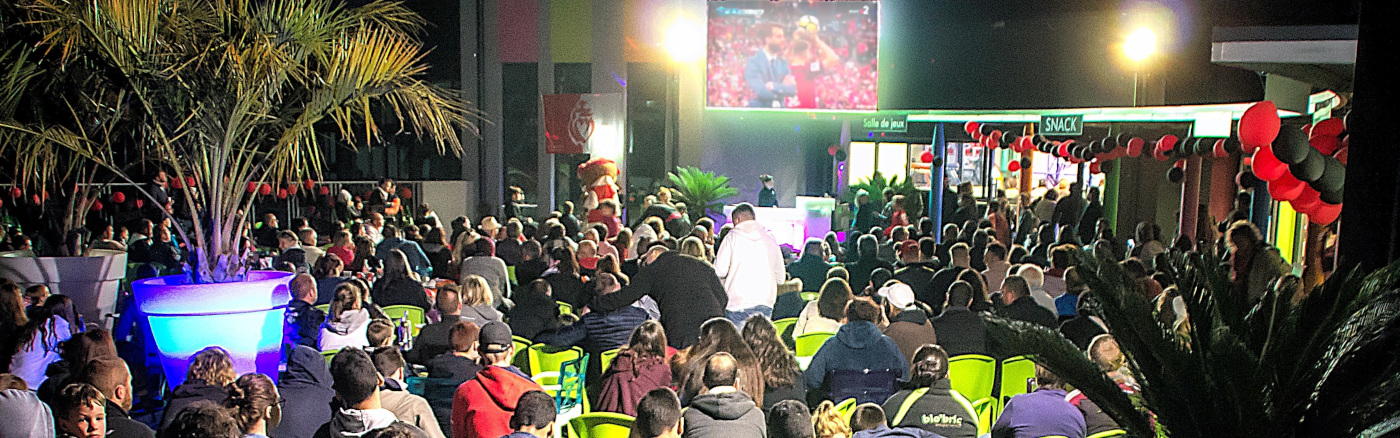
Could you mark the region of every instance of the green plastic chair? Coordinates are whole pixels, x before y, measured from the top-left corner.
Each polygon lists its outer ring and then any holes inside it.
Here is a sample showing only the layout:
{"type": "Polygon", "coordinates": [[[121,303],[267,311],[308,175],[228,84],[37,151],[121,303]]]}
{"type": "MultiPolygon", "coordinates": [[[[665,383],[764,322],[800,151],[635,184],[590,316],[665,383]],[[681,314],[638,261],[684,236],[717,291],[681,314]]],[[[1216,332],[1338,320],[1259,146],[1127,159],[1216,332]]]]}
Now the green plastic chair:
{"type": "Polygon", "coordinates": [[[555,301],[558,306],[560,315],[573,314],[573,306],[567,303],[560,301],[555,301]]]}
{"type": "Polygon", "coordinates": [[[1035,384],[1035,365],[1028,356],[1018,356],[1002,360],[1001,369],[999,402],[1000,406],[1005,406],[1012,396],[1030,392],[1035,384]]]}
{"type": "Polygon", "coordinates": [[[802,357],[813,357],[823,344],[830,338],[836,334],[832,332],[809,332],[796,337],[795,340],[795,356],[802,357]]]}
{"type": "Polygon", "coordinates": [[[1088,436],[1087,438],[1106,438],[1110,437],[1123,436],[1127,435],[1126,430],[1119,429],[1115,429],[1094,434],[1088,436]]]}
{"type": "Polygon", "coordinates": [[[416,337],[421,329],[426,323],[426,318],[423,309],[416,306],[406,305],[394,305],[381,308],[387,316],[397,325],[401,317],[407,315],[408,321],[411,325],[410,330],[411,335],[416,337]]]}
{"type": "Polygon", "coordinates": [[[836,404],[834,408],[836,412],[840,415],[843,420],[843,422],[848,424],[856,406],[856,398],[848,398],[836,404]]]}
{"type": "Polygon", "coordinates": [[[531,376],[549,372],[560,372],[564,363],[584,356],[582,349],[578,347],[574,347],[562,350],[545,344],[534,344],[528,347],[528,358],[531,376]]]}
{"type": "Polygon", "coordinates": [[[982,355],[960,355],[950,359],[948,364],[949,378],[952,388],[971,400],[979,400],[983,398],[991,398],[993,394],[993,388],[996,381],[996,362],[993,358],[982,355]]]}
{"type": "Polygon", "coordinates": [[[528,354],[523,354],[530,348],[532,341],[526,338],[513,334],[512,339],[515,352],[511,363],[518,368],[527,374],[532,372],[528,359],[528,354]]]}
{"type": "Polygon", "coordinates": [[[568,423],[575,438],[628,438],[630,430],[635,420],[633,417],[623,414],[608,412],[592,412],[570,419],[568,423]]]}
{"type": "Polygon", "coordinates": [[[507,270],[508,278],[509,282],[513,284],[518,284],[519,283],[517,279],[516,272],[516,266],[507,266],[507,270]]]}
{"type": "Polygon", "coordinates": [[[605,351],[600,354],[601,366],[601,371],[606,371],[610,366],[613,361],[619,353],[621,349],[619,348],[609,350],[605,351]]]}
{"type": "Polygon", "coordinates": [[[805,301],[812,301],[818,298],[820,292],[800,292],[800,297],[805,301]]]}
{"type": "Polygon", "coordinates": [[[315,307],[323,312],[328,314],[330,309],[330,304],[323,304],[321,305],[316,305],[315,307]]]}
{"type": "Polygon", "coordinates": [[[791,318],[785,318],[773,321],[772,321],[776,334],[781,338],[787,329],[794,326],[799,318],[793,317],[791,318]]]}
{"type": "Polygon", "coordinates": [[[337,350],[325,351],[321,352],[328,366],[330,364],[334,357],[341,349],[335,349],[337,350]]]}

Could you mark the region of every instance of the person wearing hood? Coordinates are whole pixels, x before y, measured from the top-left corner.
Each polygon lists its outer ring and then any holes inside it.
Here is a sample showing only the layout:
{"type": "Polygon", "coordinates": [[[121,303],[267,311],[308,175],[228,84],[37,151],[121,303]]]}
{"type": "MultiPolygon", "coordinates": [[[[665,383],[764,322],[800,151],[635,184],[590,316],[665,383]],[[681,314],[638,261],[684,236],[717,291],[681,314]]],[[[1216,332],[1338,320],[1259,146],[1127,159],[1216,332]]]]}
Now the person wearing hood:
{"type": "Polygon", "coordinates": [[[856,407],[851,415],[850,426],[853,433],[851,438],[944,438],[940,435],[919,428],[907,427],[890,428],[887,424],[885,412],[880,405],[873,403],[866,403],[856,407]]]}
{"type": "Polygon", "coordinates": [[[453,438],[498,438],[511,433],[510,419],[516,409],[521,395],[532,390],[541,390],[540,386],[518,369],[510,365],[511,359],[515,352],[510,325],[493,321],[482,327],[478,339],[478,350],[486,367],[473,379],[469,380],[458,387],[453,398],[451,420],[453,438]]]}
{"type": "Polygon", "coordinates": [[[334,408],[330,421],[320,426],[313,438],[360,437],[372,431],[387,428],[397,423],[408,429],[414,438],[428,438],[427,434],[420,429],[399,421],[394,412],[383,408],[380,389],[385,383],[384,378],[379,375],[368,353],[356,348],[348,348],[336,354],[330,365],[335,393],[334,408]]]}
{"type": "Polygon", "coordinates": [[[728,237],[721,244],[715,256],[714,265],[717,276],[721,278],[727,295],[726,316],[740,328],[749,315],[762,314],[771,318],[777,294],[777,284],[786,280],[783,258],[775,239],[762,224],[757,221],[753,207],[746,203],[741,203],[731,212],[731,220],[734,226],[728,237]]]}
{"type": "Polygon", "coordinates": [[[397,418],[424,431],[429,438],[445,438],[438,421],[425,397],[410,393],[403,379],[406,362],[396,348],[378,348],[371,355],[376,369],[385,382],[380,391],[381,405],[386,409],[394,413],[397,418]]]}
{"type": "Polygon", "coordinates": [[[371,318],[369,312],[362,308],[362,300],[358,288],[349,284],[343,284],[337,288],[335,297],[331,302],[327,320],[321,326],[319,342],[319,348],[323,351],[332,351],[347,347],[365,347],[369,345],[367,334],[367,328],[371,318]]]}
{"type": "Polygon", "coordinates": [[[845,310],[845,322],[831,339],[824,343],[813,357],[808,367],[804,372],[804,379],[809,389],[809,395],[815,390],[824,397],[830,392],[830,383],[825,380],[831,370],[893,370],[898,380],[907,380],[909,365],[892,338],[881,333],[875,323],[880,317],[880,309],[867,298],[856,298],[849,302],[845,310]]]}
{"type": "Polygon", "coordinates": [[[208,401],[221,404],[228,396],[227,386],[234,381],[237,377],[231,358],[225,350],[219,347],[212,346],[204,348],[191,357],[185,382],[175,388],[168,399],[164,411],[160,429],[164,431],[182,410],[198,401],[208,401]]]}
{"type": "Polygon", "coordinates": [[[764,415],[749,395],[737,389],[736,385],[739,378],[739,365],[737,360],[727,353],[720,352],[710,356],[705,365],[703,380],[707,391],[694,397],[691,401],[688,409],[683,412],[684,430],[682,437],[687,438],[765,438],[767,434],[767,427],[764,415]]]}
{"type": "Polygon", "coordinates": [[[319,426],[329,421],[332,416],[331,403],[335,395],[332,385],[332,378],[323,356],[316,349],[298,344],[288,355],[286,371],[277,384],[278,392],[285,401],[282,411],[282,421],[270,431],[269,436],[273,438],[311,438],[319,426]]]}
{"type": "Polygon", "coordinates": [[[37,398],[34,392],[23,389],[5,389],[0,391],[0,416],[5,422],[5,427],[0,428],[0,438],[46,438],[56,436],[56,431],[52,412],[48,406],[37,398]]]}
{"type": "Polygon", "coordinates": [[[926,313],[916,302],[912,288],[903,283],[893,280],[878,290],[878,295],[884,298],[889,322],[882,332],[894,341],[907,360],[912,361],[916,349],[921,345],[937,343],[936,332],[926,313]]]}

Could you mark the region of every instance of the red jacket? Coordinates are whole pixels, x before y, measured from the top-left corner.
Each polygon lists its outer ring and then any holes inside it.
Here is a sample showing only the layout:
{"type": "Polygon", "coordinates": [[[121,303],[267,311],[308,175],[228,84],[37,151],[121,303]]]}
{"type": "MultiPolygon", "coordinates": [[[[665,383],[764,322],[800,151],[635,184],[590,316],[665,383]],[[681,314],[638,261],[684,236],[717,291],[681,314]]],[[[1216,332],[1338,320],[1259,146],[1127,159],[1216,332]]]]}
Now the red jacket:
{"type": "Polygon", "coordinates": [[[467,381],[459,386],[454,394],[450,419],[453,438],[497,438],[510,434],[512,430],[508,423],[521,395],[532,390],[541,390],[540,386],[531,380],[521,376],[507,368],[496,366],[488,366],[477,374],[475,378],[467,381]]]}
{"type": "Polygon", "coordinates": [[[637,359],[638,354],[630,350],[623,349],[602,376],[602,386],[598,395],[597,410],[620,413],[632,416],[636,416],[636,405],[647,392],[653,389],[670,386],[672,381],[671,369],[667,359],[661,358],[637,359]]]}

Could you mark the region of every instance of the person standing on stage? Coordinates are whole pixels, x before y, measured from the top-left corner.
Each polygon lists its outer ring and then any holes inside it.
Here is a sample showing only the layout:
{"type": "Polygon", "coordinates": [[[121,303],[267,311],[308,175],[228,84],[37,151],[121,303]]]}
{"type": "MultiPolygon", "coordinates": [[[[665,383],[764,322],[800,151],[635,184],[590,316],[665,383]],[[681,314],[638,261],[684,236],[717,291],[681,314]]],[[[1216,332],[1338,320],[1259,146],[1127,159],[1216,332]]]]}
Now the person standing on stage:
{"type": "Polygon", "coordinates": [[[764,174],[759,176],[761,182],[763,187],[759,192],[758,199],[756,206],[761,207],[777,207],[778,204],[774,187],[773,178],[771,175],[764,174]]]}

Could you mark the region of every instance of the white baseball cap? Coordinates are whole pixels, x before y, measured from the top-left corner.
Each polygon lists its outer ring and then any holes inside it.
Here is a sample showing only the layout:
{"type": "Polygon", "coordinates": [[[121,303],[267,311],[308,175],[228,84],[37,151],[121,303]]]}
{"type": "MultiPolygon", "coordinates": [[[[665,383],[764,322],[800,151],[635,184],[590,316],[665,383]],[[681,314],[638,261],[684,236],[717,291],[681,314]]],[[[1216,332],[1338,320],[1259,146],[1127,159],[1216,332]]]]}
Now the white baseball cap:
{"type": "Polygon", "coordinates": [[[915,299],[914,293],[911,287],[901,282],[891,282],[878,290],[878,295],[886,298],[895,307],[901,309],[907,309],[913,306],[915,299]]]}

